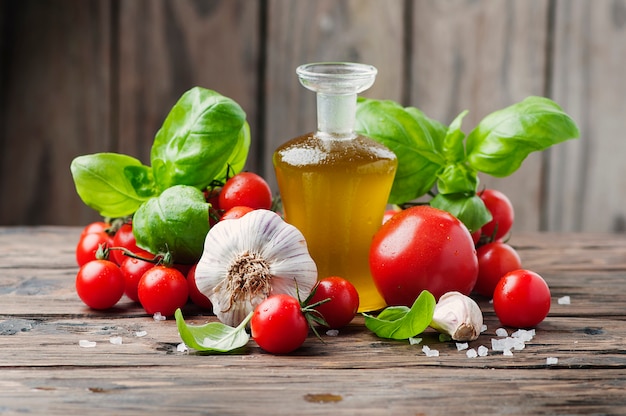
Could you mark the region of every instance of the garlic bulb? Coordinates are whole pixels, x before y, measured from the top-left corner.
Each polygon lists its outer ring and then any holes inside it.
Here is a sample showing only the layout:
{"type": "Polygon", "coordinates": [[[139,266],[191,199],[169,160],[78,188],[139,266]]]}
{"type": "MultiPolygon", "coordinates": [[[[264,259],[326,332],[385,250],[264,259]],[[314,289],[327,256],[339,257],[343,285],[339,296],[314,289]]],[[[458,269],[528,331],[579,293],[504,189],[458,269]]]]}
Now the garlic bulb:
{"type": "Polygon", "coordinates": [[[260,303],[272,294],[284,293],[296,297],[296,288],[301,299],[305,299],[311,291],[317,280],[317,267],[310,255],[303,235],[297,228],[287,223],[274,212],[267,210],[255,210],[240,218],[218,222],[209,231],[206,237],[203,253],[197,265],[195,277],[198,289],[211,300],[214,312],[220,321],[226,325],[237,326],[260,303]]]}
{"type": "Polygon", "coordinates": [[[478,338],[482,329],[483,321],[483,315],[477,303],[469,297],[459,292],[448,292],[441,296],[435,307],[432,321],[430,326],[440,332],[448,334],[456,341],[472,341],[478,338]]]}

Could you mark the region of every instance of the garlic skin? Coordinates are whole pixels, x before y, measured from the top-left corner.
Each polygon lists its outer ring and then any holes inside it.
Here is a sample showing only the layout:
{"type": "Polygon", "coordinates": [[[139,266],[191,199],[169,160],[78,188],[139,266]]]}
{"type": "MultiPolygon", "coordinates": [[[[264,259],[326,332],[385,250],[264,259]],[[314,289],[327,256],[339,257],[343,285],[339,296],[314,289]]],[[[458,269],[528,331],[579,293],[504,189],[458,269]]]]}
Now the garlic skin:
{"type": "Polygon", "coordinates": [[[287,223],[272,211],[259,209],[248,213],[241,218],[221,221],[214,225],[207,234],[202,255],[198,263],[195,274],[196,284],[200,292],[209,298],[213,305],[213,311],[221,322],[230,326],[237,326],[259,304],[269,296],[274,294],[283,293],[304,299],[309,295],[317,280],[317,267],[310,255],[303,234],[295,227],[287,223]]]}
{"type": "Polygon", "coordinates": [[[432,321],[430,326],[440,332],[448,334],[456,341],[472,341],[478,338],[482,329],[483,321],[483,315],[477,303],[469,297],[459,292],[454,291],[448,292],[441,296],[435,307],[432,321]]]}

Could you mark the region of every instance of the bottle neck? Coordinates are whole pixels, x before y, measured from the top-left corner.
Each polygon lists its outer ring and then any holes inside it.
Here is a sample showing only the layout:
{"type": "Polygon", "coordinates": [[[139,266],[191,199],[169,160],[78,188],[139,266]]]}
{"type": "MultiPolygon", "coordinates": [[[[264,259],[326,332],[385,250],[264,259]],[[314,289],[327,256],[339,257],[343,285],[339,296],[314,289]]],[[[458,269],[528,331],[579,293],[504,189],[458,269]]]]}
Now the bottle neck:
{"type": "Polygon", "coordinates": [[[321,137],[332,137],[338,139],[349,139],[355,137],[354,129],[356,113],[357,94],[331,94],[317,93],[317,135],[321,137]]]}

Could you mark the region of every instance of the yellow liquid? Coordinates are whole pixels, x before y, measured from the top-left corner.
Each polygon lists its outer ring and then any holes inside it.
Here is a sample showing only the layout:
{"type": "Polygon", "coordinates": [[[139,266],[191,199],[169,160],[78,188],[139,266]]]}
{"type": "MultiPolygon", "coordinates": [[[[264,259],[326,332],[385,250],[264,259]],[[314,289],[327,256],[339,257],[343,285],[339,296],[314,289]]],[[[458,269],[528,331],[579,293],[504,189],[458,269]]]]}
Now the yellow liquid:
{"type": "Polygon", "coordinates": [[[282,198],[285,220],[299,229],[305,237],[310,253],[318,268],[318,277],[339,276],[349,280],[358,290],[360,301],[359,312],[378,310],[386,306],[371,277],[368,258],[372,238],[381,225],[397,164],[396,156],[389,149],[370,139],[362,136],[346,140],[322,139],[309,134],[292,140],[278,148],[274,154],[273,160],[278,184],[282,198]]]}

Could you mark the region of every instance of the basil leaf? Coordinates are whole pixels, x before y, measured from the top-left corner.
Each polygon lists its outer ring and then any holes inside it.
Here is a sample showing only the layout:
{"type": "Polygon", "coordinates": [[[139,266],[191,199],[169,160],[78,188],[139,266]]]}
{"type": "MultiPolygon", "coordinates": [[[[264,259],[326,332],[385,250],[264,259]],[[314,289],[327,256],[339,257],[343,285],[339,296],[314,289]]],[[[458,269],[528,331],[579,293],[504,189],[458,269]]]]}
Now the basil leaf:
{"type": "Polygon", "coordinates": [[[443,151],[447,161],[450,163],[464,161],[465,159],[465,154],[464,143],[465,135],[461,130],[461,126],[462,120],[468,112],[467,110],[457,116],[449,126],[443,141],[443,151]]]}
{"type": "Polygon", "coordinates": [[[237,154],[237,145],[240,141],[240,134],[245,123],[245,113],[235,101],[211,90],[195,87],[184,94],[173,107],[156,135],[151,151],[151,162],[156,183],[161,190],[180,184],[193,186],[203,190],[223,171],[234,152],[238,162],[241,157],[237,154]]]}
{"type": "Polygon", "coordinates": [[[220,322],[212,322],[199,326],[189,325],[185,322],[180,309],[175,310],[175,317],[179,334],[183,342],[189,347],[201,352],[210,352],[223,353],[232,351],[243,347],[249,342],[250,335],[244,330],[252,315],[252,311],[244,321],[235,328],[231,327],[220,322]]]}
{"type": "Polygon", "coordinates": [[[216,180],[224,182],[227,180],[228,175],[233,176],[233,175],[242,171],[246,163],[251,142],[250,129],[249,125],[246,121],[238,136],[237,143],[234,150],[220,172],[215,177],[216,180]]]}
{"type": "Polygon", "coordinates": [[[541,97],[528,97],[523,101],[492,113],[485,117],[468,136],[466,146],[468,163],[476,170],[498,177],[508,176],[518,169],[523,161],[531,152],[543,150],[553,145],[579,136],[579,132],[575,123],[558,105],[549,99],[541,97]]]}
{"type": "Polygon", "coordinates": [[[476,191],[478,184],[478,177],[476,171],[471,168],[464,163],[454,163],[447,165],[438,175],[437,188],[440,194],[452,194],[463,193],[472,194],[476,191]]]}
{"type": "Polygon", "coordinates": [[[97,153],[75,157],[72,162],[70,168],[78,195],[86,205],[96,210],[102,217],[123,217],[133,214],[141,204],[155,194],[154,184],[150,167],[143,165],[139,160],[126,155],[111,153],[97,153]]]}
{"type": "Polygon", "coordinates": [[[434,296],[429,292],[425,290],[420,293],[410,309],[405,306],[391,306],[386,308],[376,317],[363,313],[366,327],[382,338],[388,338],[398,340],[408,339],[424,331],[429,325],[432,319],[436,302],[434,296]]]}
{"type": "Polygon", "coordinates": [[[355,129],[358,133],[371,138],[383,144],[395,153],[398,158],[398,166],[388,202],[394,204],[400,204],[414,199],[427,193],[432,187],[436,180],[436,173],[445,162],[442,152],[441,143],[446,131],[446,127],[439,123],[426,117],[421,111],[415,108],[404,108],[400,105],[390,100],[379,100],[359,98],[357,106],[355,129]]]}
{"type": "Polygon", "coordinates": [[[205,239],[209,229],[209,205],[205,200],[203,193],[199,189],[184,185],[176,185],[165,190],[157,197],[152,198],[140,206],[133,218],[133,229],[136,240],[138,246],[153,253],[170,251],[176,263],[190,264],[197,262],[201,256],[205,239]]]}
{"type": "Polygon", "coordinates": [[[437,194],[430,202],[430,206],[447,211],[463,222],[471,233],[479,229],[485,224],[492,220],[491,214],[480,197],[475,194],[460,194],[437,194]]]}

